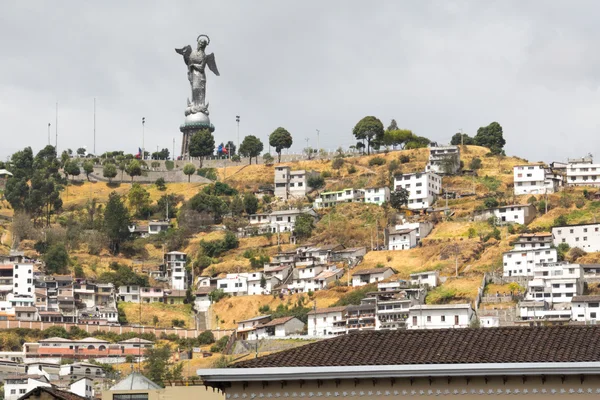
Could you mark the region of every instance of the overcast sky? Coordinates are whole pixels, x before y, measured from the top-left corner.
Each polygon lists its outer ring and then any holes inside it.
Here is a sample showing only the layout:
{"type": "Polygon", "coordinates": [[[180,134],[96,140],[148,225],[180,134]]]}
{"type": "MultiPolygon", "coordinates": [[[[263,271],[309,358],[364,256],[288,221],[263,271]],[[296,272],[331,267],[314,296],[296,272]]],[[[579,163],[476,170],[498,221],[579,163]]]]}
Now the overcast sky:
{"type": "Polygon", "coordinates": [[[294,149],[317,145],[316,129],[320,129],[320,147],[333,149],[355,143],[350,132],[357,121],[368,114],[379,117],[386,127],[394,117],[400,127],[445,144],[459,128],[472,135],[481,126],[497,120],[504,128],[507,154],[548,162],[592,153],[600,161],[600,24],[600,4],[596,1],[321,1],[131,1],[6,1],[0,2],[0,85],[1,159],[29,144],[36,152],[47,143],[47,126],[50,121],[53,145],[55,138],[55,102],[59,104],[58,149],[85,147],[93,149],[93,98],[97,103],[97,152],[121,149],[134,154],[142,144],[141,117],[146,117],[145,145],[148,150],[167,147],[179,154],[181,135],[178,129],[190,92],[183,60],[173,49],[194,43],[199,33],[209,34],[221,77],[208,73],[207,97],[217,143],[231,139],[237,142],[235,115],[241,115],[240,137],[253,133],[264,141],[278,125],[287,128],[294,137],[294,149]]]}

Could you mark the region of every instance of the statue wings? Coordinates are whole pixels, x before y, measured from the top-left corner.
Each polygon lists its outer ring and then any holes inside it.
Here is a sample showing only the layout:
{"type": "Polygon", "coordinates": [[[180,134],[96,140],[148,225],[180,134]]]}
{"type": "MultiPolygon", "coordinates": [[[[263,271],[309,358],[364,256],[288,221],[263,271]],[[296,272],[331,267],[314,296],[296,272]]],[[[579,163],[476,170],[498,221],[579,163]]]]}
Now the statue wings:
{"type": "Polygon", "coordinates": [[[215,58],[214,53],[213,53],[206,55],[206,63],[209,68],[216,76],[220,76],[219,72],[217,68],[215,58]]]}
{"type": "Polygon", "coordinates": [[[192,49],[190,45],[188,45],[180,49],[175,48],[175,50],[177,53],[182,55],[184,59],[184,63],[185,62],[187,66],[189,63],[190,56],[192,52],[192,49]]]}

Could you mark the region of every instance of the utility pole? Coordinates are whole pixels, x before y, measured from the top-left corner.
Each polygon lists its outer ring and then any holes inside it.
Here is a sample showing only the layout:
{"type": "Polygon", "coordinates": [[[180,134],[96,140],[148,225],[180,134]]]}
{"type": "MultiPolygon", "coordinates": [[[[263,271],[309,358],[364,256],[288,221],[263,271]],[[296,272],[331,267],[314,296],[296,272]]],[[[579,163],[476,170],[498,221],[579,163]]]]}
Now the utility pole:
{"type": "Polygon", "coordinates": [[[317,151],[319,151],[320,147],[320,133],[319,129],[316,129],[317,135],[317,151]]]}
{"type": "Polygon", "coordinates": [[[51,127],[51,123],[48,123],[48,145],[51,145],[50,131],[51,127]]]}
{"type": "Polygon", "coordinates": [[[239,129],[240,121],[240,116],[238,115],[236,116],[237,130],[237,150],[239,153],[240,141],[239,129]]]}
{"type": "Polygon", "coordinates": [[[94,98],[94,104],[93,123],[93,153],[95,157],[96,155],[96,98],[94,98]]]}
{"type": "Polygon", "coordinates": [[[461,127],[460,131],[461,139],[461,146],[464,146],[464,140],[463,131],[461,127]]]}
{"type": "Polygon", "coordinates": [[[141,160],[144,160],[145,158],[145,117],[142,117],[142,132],[143,136],[142,149],[141,160]]]}
{"type": "Polygon", "coordinates": [[[175,138],[173,138],[172,151],[173,149],[172,155],[172,159],[175,160],[175,138]]]}
{"type": "Polygon", "coordinates": [[[55,121],[55,149],[57,156],[59,156],[58,149],[58,144],[57,146],[58,140],[58,102],[56,102],[55,121]]]}
{"type": "Polygon", "coordinates": [[[309,137],[305,138],[306,144],[306,150],[309,161],[311,158],[311,152],[308,146],[309,138],[307,138],[309,137]]]}
{"type": "MultiPolygon", "coordinates": [[[[316,298],[315,298],[313,306],[313,310],[315,314],[315,319],[316,317],[316,309],[317,311],[316,302],[316,298]]],[[[317,335],[317,332],[316,323],[314,325],[314,329],[313,334],[316,338],[317,335]]]]}

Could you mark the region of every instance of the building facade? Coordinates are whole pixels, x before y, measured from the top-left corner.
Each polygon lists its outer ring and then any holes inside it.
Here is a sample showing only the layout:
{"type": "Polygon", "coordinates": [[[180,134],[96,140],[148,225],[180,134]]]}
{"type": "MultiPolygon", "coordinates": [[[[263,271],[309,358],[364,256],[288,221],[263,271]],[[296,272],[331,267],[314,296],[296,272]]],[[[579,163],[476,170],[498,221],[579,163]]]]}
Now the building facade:
{"type": "Polygon", "coordinates": [[[442,192],[442,177],[432,172],[422,172],[418,173],[402,174],[394,176],[394,189],[405,188],[409,194],[407,208],[417,210],[430,208],[438,197],[442,192]]]}
{"type": "Polygon", "coordinates": [[[587,252],[596,252],[600,251],[600,223],[594,224],[584,224],[564,226],[554,227],[552,229],[553,244],[556,246],[566,242],[571,248],[577,247],[587,252]]]}

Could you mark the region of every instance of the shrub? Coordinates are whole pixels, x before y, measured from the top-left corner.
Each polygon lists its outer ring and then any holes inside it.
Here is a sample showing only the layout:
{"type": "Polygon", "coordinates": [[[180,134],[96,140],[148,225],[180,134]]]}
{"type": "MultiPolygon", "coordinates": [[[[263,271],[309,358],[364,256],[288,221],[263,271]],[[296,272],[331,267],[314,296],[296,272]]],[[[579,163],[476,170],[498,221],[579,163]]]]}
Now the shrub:
{"type": "Polygon", "coordinates": [[[345,160],[344,159],[340,157],[335,157],[331,164],[331,166],[332,168],[337,170],[341,169],[345,162],[345,160]]]}
{"type": "Polygon", "coordinates": [[[166,190],[166,187],[165,180],[163,177],[159,177],[155,182],[155,186],[156,186],[158,190],[162,191],[166,190]]]}
{"type": "Polygon", "coordinates": [[[264,305],[260,307],[259,306],[258,312],[262,314],[266,314],[270,312],[271,310],[269,305],[264,305]]]}
{"type": "Polygon", "coordinates": [[[484,206],[487,208],[493,208],[497,207],[499,203],[498,202],[496,198],[492,197],[488,198],[487,197],[484,201],[484,206]]]}
{"type": "Polygon", "coordinates": [[[577,247],[574,247],[569,250],[566,256],[567,260],[572,263],[576,262],[579,258],[586,255],[587,253],[583,250],[577,247]]]}
{"type": "Polygon", "coordinates": [[[516,231],[513,224],[509,224],[507,228],[508,233],[511,234],[515,234],[516,232],[516,231]]]}
{"type": "Polygon", "coordinates": [[[223,336],[223,337],[216,341],[216,343],[212,346],[211,347],[211,352],[222,352],[225,348],[228,342],[229,338],[229,336],[223,336]]]}
{"type": "Polygon", "coordinates": [[[405,164],[410,162],[410,157],[407,155],[400,155],[399,160],[401,164],[405,164]]]}
{"type": "Polygon", "coordinates": [[[530,196],[527,201],[528,204],[535,204],[537,201],[536,197],[534,196],[530,196]]]}
{"type": "Polygon", "coordinates": [[[196,173],[198,175],[214,181],[218,179],[217,173],[215,168],[199,168],[196,173]]]}
{"type": "Polygon", "coordinates": [[[393,173],[399,170],[400,168],[400,164],[398,160],[391,160],[389,164],[388,165],[388,169],[390,173],[393,173]]]}
{"type": "Polygon", "coordinates": [[[205,331],[198,335],[197,341],[200,345],[204,345],[211,344],[215,342],[215,338],[212,332],[213,331],[205,331]]]}
{"type": "Polygon", "coordinates": [[[175,165],[173,161],[169,160],[165,161],[165,166],[168,171],[170,171],[174,169],[174,165],[175,165]]]}
{"type": "Polygon", "coordinates": [[[371,158],[368,163],[369,166],[380,166],[386,164],[386,159],[378,156],[371,158]]]}
{"type": "Polygon", "coordinates": [[[545,213],[546,205],[547,204],[545,200],[542,200],[537,203],[537,208],[538,212],[543,213],[545,213]]]}
{"type": "Polygon", "coordinates": [[[209,298],[213,303],[217,303],[218,302],[222,299],[230,296],[221,289],[215,289],[209,293],[209,298]]]}
{"type": "Polygon", "coordinates": [[[482,165],[482,162],[480,158],[475,157],[475,158],[472,159],[469,164],[469,169],[472,170],[476,170],[481,169],[482,165]]]}
{"type": "Polygon", "coordinates": [[[472,227],[471,226],[468,230],[468,236],[469,238],[473,238],[477,236],[476,230],[472,227]]]}
{"type": "Polygon", "coordinates": [[[565,215],[561,215],[554,219],[553,224],[554,227],[559,226],[563,226],[567,225],[567,219],[565,215]]]}
{"type": "Polygon", "coordinates": [[[357,170],[355,166],[354,165],[350,165],[347,170],[348,174],[353,174],[357,172],[357,170]]]}
{"type": "Polygon", "coordinates": [[[332,175],[331,171],[327,170],[325,170],[321,172],[321,177],[324,178],[330,178],[332,175]]]}
{"type": "Polygon", "coordinates": [[[579,209],[583,208],[585,206],[585,202],[584,198],[578,198],[575,202],[575,206],[579,209]]]}
{"type": "Polygon", "coordinates": [[[362,299],[366,297],[367,293],[372,292],[377,290],[376,284],[368,284],[345,294],[341,296],[337,302],[332,305],[332,307],[352,305],[359,305],[362,299]]]}

